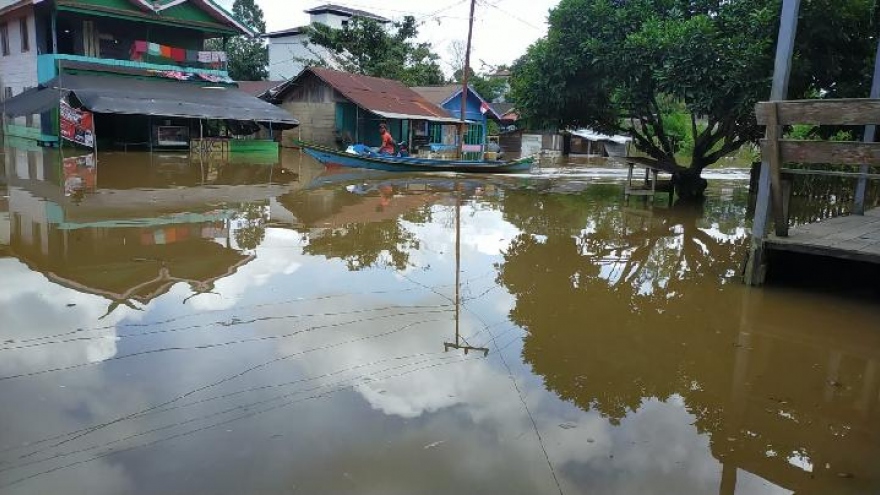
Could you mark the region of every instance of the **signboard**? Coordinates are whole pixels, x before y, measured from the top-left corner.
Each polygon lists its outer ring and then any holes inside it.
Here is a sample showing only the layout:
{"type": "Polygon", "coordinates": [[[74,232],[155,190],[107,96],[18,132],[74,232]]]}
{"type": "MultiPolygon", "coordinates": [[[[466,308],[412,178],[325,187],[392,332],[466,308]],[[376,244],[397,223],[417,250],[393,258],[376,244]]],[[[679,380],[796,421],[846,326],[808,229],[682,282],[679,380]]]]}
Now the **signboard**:
{"type": "Polygon", "coordinates": [[[63,163],[64,189],[65,196],[80,195],[86,192],[95,192],[97,185],[97,170],[95,156],[94,154],[90,154],[76,157],[64,158],[63,163]]]}
{"type": "Polygon", "coordinates": [[[90,148],[94,148],[94,117],[92,113],[84,110],[74,109],[62,99],[60,103],[60,125],[62,138],[90,148]]]}

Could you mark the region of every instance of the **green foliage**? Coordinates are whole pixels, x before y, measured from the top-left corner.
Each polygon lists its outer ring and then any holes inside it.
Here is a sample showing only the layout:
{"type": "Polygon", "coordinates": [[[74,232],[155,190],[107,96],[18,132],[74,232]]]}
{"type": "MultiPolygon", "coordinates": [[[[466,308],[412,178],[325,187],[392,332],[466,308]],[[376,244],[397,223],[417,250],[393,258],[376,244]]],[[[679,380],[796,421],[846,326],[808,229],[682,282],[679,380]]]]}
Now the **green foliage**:
{"type": "MultiPolygon", "coordinates": [[[[754,103],[769,96],[781,0],[563,0],[550,12],[548,36],[534,43],[512,69],[512,97],[521,113],[532,126],[586,126],[608,133],[630,133],[638,147],[677,177],[699,177],[699,171],[761,135],[753,114],[754,103]],[[680,166],[675,155],[683,148],[690,151],[690,166],[680,166]],[[682,107],[670,115],[669,101],[682,107]]],[[[866,96],[875,41],[874,1],[856,0],[844,3],[818,0],[803,3],[789,97],[796,98],[817,92],[827,96],[866,96]]]]}
{"type": "MultiPolygon", "coordinates": [[[[244,36],[238,36],[229,39],[225,48],[228,55],[228,71],[232,79],[237,81],[264,80],[268,77],[268,49],[260,37],[251,38],[244,36]]],[[[262,9],[252,0],[236,0],[233,4],[233,15],[241,22],[249,26],[259,35],[265,33],[266,27],[262,9]]],[[[221,40],[212,39],[208,43],[208,48],[215,50],[224,50],[221,40]]]]}
{"type": "Polygon", "coordinates": [[[443,84],[444,78],[438,62],[439,58],[433,51],[429,43],[415,42],[418,32],[414,17],[406,16],[404,20],[393,24],[393,30],[387,30],[375,20],[355,17],[343,29],[335,29],[322,24],[313,24],[307,28],[311,43],[328,49],[334,55],[330,64],[348,72],[397,80],[410,86],[443,84]]]}
{"type": "Polygon", "coordinates": [[[502,95],[505,89],[505,80],[498,78],[493,78],[479,75],[475,75],[472,79],[469,79],[469,83],[474,90],[488,102],[493,102],[502,95]]]}

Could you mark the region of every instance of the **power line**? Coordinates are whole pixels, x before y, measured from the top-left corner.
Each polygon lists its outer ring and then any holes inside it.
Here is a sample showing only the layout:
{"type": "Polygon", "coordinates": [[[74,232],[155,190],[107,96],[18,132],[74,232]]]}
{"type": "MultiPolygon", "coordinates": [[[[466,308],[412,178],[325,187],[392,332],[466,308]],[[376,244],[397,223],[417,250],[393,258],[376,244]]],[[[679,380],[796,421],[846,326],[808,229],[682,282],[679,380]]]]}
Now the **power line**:
{"type": "Polygon", "coordinates": [[[481,5],[493,8],[518,21],[532,28],[542,32],[546,29],[535,25],[530,22],[525,20],[520,17],[505,10],[497,6],[498,1],[494,4],[481,0],[477,0],[481,5]]]}

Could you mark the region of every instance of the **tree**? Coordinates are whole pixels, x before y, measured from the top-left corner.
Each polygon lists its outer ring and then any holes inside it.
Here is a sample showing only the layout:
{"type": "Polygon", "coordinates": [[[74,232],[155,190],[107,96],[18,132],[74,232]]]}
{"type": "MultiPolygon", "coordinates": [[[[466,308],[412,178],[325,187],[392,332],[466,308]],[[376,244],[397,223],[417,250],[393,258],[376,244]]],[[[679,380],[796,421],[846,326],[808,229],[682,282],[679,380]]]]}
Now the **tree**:
{"type": "Polygon", "coordinates": [[[325,48],[330,51],[332,58],[330,64],[348,72],[397,80],[409,86],[430,85],[443,84],[444,78],[438,62],[439,58],[433,51],[429,43],[414,42],[418,32],[414,17],[408,15],[401,21],[392,24],[393,30],[387,30],[373,19],[353,17],[343,29],[335,29],[323,24],[314,23],[305,30],[309,36],[309,42],[325,48]]]}
{"type": "MultiPolygon", "coordinates": [[[[252,29],[258,36],[254,38],[243,36],[234,37],[229,39],[225,48],[228,56],[228,71],[231,78],[236,81],[257,80],[265,80],[268,76],[268,49],[259,35],[267,32],[262,9],[252,0],[235,0],[233,4],[233,16],[238,20],[252,29]]],[[[222,51],[223,45],[217,40],[209,40],[209,48],[222,51]]]]}
{"type": "MultiPolygon", "coordinates": [[[[761,135],[753,114],[754,103],[769,96],[780,9],[780,0],[563,0],[550,12],[548,36],[535,42],[513,68],[511,92],[521,114],[532,124],[560,127],[588,126],[607,133],[628,133],[658,167],[673,173],[681,198],[701,197],[707,183],[700,176],[703,169],[761,135]],[[681,159],[682,150],[691,156],[681,159]]],[[[803,3],[789,97],[802,97],[810,92],[834,96],[866,96],[875,40],[874,2],[870,0],[843,2],[816,0],[803,3]]]]}
{"type": "MultiPolygon", "coordinates": [[[[487,75],[479,74],[471,67],[469,67],[468,74],[468,83],[475,91],[487,101],[492,102],[502,96],[506,88],[506,83],[503,79],[490,77],[487,75]]],[[[465,57],[466,45],[464,41],[459,40],[455,40],[450,43],[448,49],[449,61],[448,65],[452,69],[453,75],[452,82],[462,84],[463,71],[462,69],[465,63],[465,57]]]]}

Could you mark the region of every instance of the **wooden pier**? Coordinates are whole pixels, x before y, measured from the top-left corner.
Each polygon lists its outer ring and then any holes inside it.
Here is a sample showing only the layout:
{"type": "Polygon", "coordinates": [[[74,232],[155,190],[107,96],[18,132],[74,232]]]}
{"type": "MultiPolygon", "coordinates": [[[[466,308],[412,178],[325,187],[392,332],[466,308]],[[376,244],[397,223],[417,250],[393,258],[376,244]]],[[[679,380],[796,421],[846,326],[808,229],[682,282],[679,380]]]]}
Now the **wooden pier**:
{"type": "Polygon", "coordinates": [[[880,264],[880,208],[876,208],[861,215],[853,215],[828,219],[815,223],[798,226],[790,229],[787,236],[770,235],[764,242],[765,250],[793,252],[880,264]]]}
{"type": "Polygon", "coordinates": [[[750,251],[744,273],[744,281],[750,285],[763,285],[767,273],[768,251],[797,252],[820,257],[831,257],[880,264],[880,217],[877,209],[866,212],[866,195],[868,182],[880,179],[880,173],[871,170],[880,167],[880,143],[875,142],[877,126],[880,122],[880,42],[878,42],[869,97],[852,99],[820,99],[793,101],[786,98],[792,64],[801,0],[783,0],[777,43],[773,77],[769,101],[757,104],[755,111],[757,123],[766,127],[765,138],[762,142],[762,160],[757,190],[750,251]],[[796,175],[815,175],[851,178],[855,183],[851,215],[789,228],[789,201],[792,183],[789,179],[796,175]],[[785,139],[784,128],[797,124],[824,126],[864,126],[861,141],[809,141],[785,139]],[[799,164],[798,168],[785,168],[785,164],[799,164]]]}

